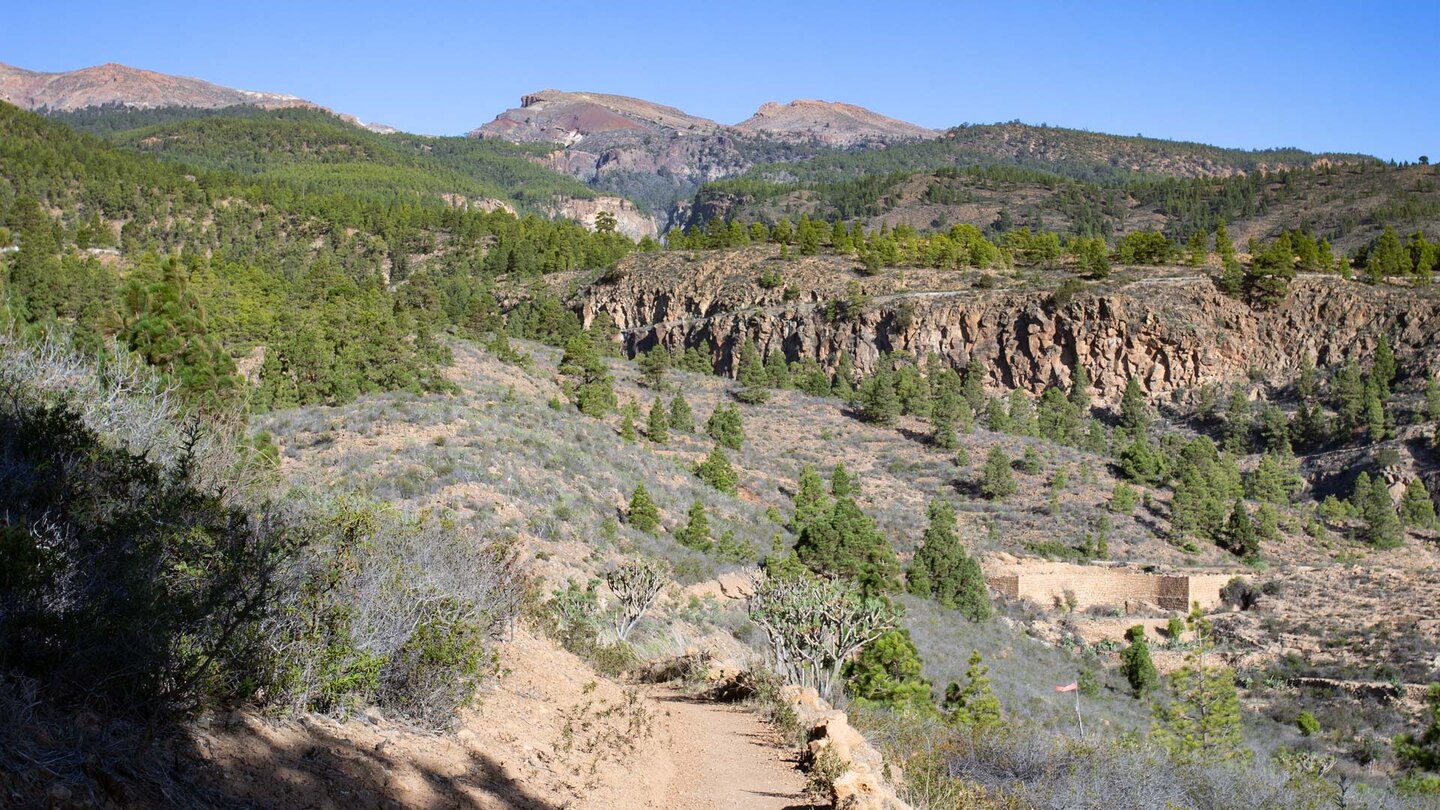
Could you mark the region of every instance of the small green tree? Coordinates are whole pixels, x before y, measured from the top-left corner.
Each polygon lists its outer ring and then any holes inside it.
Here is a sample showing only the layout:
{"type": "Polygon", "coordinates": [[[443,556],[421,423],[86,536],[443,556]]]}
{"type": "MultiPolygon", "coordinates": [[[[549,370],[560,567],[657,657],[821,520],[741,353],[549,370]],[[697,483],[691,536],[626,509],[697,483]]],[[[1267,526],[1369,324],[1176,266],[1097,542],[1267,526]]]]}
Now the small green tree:
{"type": "Polygon", "coordinates": [[[648,387],[657,390],[663,390],[665,377],[671,367],[671,358],[669,352],[661,347],[657,346],[639,356],[638,362],[642,383],[648,387]]]}
{"type": "Polygon", "coordinates": [[[613,389],[612,379],[590,333],[586,332],[570,338],[567,342],[558,370],[562,378],[562,385],[568,396],[582,413],[596,418],[604,416],[616,407],[618,401],[613,389]]]}
{"type": "Polygon", "coordinates": [[[894,374],[888,370],[882,369],[862,383],[858,393],[858,400],[863,418],[867,421],[882,426],[893,425],[901,411],[901,405],[896,393],[894,374]]]}
{"type": "Polygon", "coordinates": [[[1246,558],[1255,556],[1259,550],[1259,543],[1255,523],[1251,518],[1242,500],[1236,499],[1220,539],[1219,545],[1239,557],[1246,558]]]}
{"type": "Polygon", "coordinates": [[[693,501],[688,511],[686,524],[675,533],[675,538],[681,545],[701,551],[707,551],[711,549],[712,543],[707,513],[702,501],[698,500],[693,501]]]}
{"type": "Polygon", "coordinates": [[[907,580],[909,593],[925,597],[934,597],[943,607],[954,608],[971,621],[981,621],[992,615],[988,586],[979,564],[967,554],[955,530],[956,516],[953,506],[944,501],[932,501],[928,507],[929,523],[912,561],[907,580]]]}
{"type": "Polygon", "coordinates": [[[826,494],[823,481],[813,466],[807,464],[801,470],[793,500],[793,511],[789,526],[791,532],[798,535],[806,528],[824,519],[831,509],[830,499],[826,494]]]}
{"type": "Polygon", "coordinates": [[[1320,723],[1313,713],[1309,711],[1301,711],[1297,717],[1297,728],[1303,736],[1308,737],[1318,734],[1321,729],[1320,723]]]}
{"type": "Polygon", "coordinates": [[[1151,421],[1151,415],[1147,404],[1138,382],[1134,377],[1128,379],[1121,403],[1120,424],[1131,436],[1140,436],[1144,434],[1151,421]]]}
{"type": "Polygon", "coordinates": [[[858,706],[877,705],[901,711],[925,714],[934,711],[931,683],[923,677],[923,663],[917,649],[911,640],[908,629],[893,629],[861,648],[859,656],[847,663],[843,671],[847,691],[858,706]]]}
{"type": "Polygon", "coordinates": [[[656,398],[653,403],[648,415],[646,435],[649,440],[659,445],[668,442],[669,417],[663,400],[656,398]]]}
{"type": "Polygon", "coordinates": [[[621,424],[619,430],[619,434],[622,439],[627,442],[634,442],[638,436],[635,421],[634,408],[628,406],[622,410],[621,424]]]}
{"type": "Polygon", "coordinates": [[[716,407],[707,421],[706,426],[706,433],[723,447],[737,451],[741,449],[744,441],[743,420],[738,406],[722,403],[716,407]]]}
{"type": "Polygon", "coordinates": [[[1118,514],[1131,514],[1139,503],[1139,495],[1137,491],[1124,481],[1118,481],[1113,489],[1109,504],[1109,509],[1118,514]]]}
{"type": "Polygon", "coordinates": [[[1136,625],[1125,631],[1129,645],[1121,652],[1120,661],[1121,672],[1126,678],[1131,687],[1133,695],[1137,698],[1145,696],[1158,685],[1159,679],[1151,658],[1143,625],[1136,625]]]}
{"type": "Polygon", "coordinates": [[[738,490],[738,476],[727,455],[718,444],[703,462],[697,465],[695,472],[697,476],[711,486],[720,491],[734,496],[738,490]]]}
{"type": "Polygon", "coordinates": [[[1427,488],[1421,479],[1415,478],[1408,483],[1400,504],[1400,512],[1404,525],[1424,529],[1434,529],[1437,524],[1435,507],[1427,488]]]}
{"type": "Polygon", "coordinates": [[[735,394],[736,399],[748,404],[758,404],[768,401],[770,394],[769,386],[770,380],[763,363],[762,357],[753,342],[747,339],[742,345],[739,355],[737,377],[741,387],[735,394]]]}
{"type": "Polygon", "coordinates": [[[983,733],[998,729],[1002,723],[1001,707],[991,688],[988,676],[988,667],[982,666],[983,660],[978,650],[973,650],[967,666],[965,686],[953,681],[947,687],[941,709],[952,724],[983,733]]]}
{"type": "Polygon", "coordinates": [[[660,526],[660,514],[643,483],[638,485],[633,492],[626,514],[626,522],[638,531],[653,534],[660,526]]]}
{"type": "Polygon", "coordinates": [[[678,432],[685,433],[694,433],[695,427],[693,412],[688,402],[682,394],[677,394],[671,402],[670,407],[669,427],[678,432]]]}
{"type": "Polygon", "coordinates": [[[1402,528],[1389,492],[1382,478],[1377,477],[1373,479],[1363,471],[1357,478],[1352,502],[1364,523],[1363,536],[1367,543],[1377,548],[1387,549],[1399,547],[1403,542],[1402,528]]]}
{"type": "Polygon", "coordinates": [[[1170,676],[1171,700],[1156,707],[1156,722],[1152,729],[1152,736],[1179,765],[1212,765],[1250,760],[1252,754],[1244,745],[1240,705],[1233,671],[1227,667],[1210,665],[1206,657],[1213,648],[1213,630],[1196,605],[1186,621],[1196,640],[1182,667],[1170,676]]]}
{"type": "Polygon", "coordinates": [[[992,500],[1004,499],[1018,491],[1011,467],[1011,461],[1002,448],[997,444],[990,449],[984,465],[980,485],[981,494],[992,500]]]}
{"type": "Polygon", "coordinates": [[[825,519],[806,526],[797,538],[795,548],[796,557],[812,571],[824,575],[839,576],[856,582],[867,596],[875,596],[896,590],[900,569],[898,559],[889,541],[870,517],[863,512],[850,496],[838,496],[835,500],[830,513],[825,519]]]}

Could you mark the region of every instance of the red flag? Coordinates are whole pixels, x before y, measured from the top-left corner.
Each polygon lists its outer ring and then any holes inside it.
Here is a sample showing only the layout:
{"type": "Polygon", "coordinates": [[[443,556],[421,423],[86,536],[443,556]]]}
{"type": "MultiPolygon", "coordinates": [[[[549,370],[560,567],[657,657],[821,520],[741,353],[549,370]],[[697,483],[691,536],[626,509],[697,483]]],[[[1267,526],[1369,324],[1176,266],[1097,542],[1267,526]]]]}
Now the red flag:
{"type": "Polygon", "coordinates": [[[1078,682],[1073,682],[1067,685],[1055,687],[1055,691],[1058,693],[1070,692],[1078,690],[1078,682]]]}

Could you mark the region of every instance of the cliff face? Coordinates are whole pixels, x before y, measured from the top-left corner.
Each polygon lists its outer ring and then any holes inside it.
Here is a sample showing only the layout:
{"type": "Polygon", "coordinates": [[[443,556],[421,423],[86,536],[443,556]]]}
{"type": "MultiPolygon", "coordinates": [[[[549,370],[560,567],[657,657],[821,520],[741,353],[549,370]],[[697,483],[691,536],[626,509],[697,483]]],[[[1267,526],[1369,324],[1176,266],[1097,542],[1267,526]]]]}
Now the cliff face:
{"type": "Polygon", "coordinates": [[[587,322],[603,311],[622,329],[628,350],[686,346],[708,347],[720,368],[732,370],[739,346],[748,336],[764,354],[779,348],[789,359],[812,358],[831,370],[842,351],[849,352],[861,372],[872,372],[882,352],[907,352],[921,358],[933,353],[957,367],[979,361],[993,389],[1019,387],[1038,394],[1051,384],[1068,385],[1071,366],[1078,361],[1088,368],[1098,401],[1117,402],[1129,377],[1135,377],[1153,401],[1206,383],[1242,380],[1254,369],[1277,381],[1293,375],[1304,358],[1319,367],[1338,365],[1350,356],[1368,360],[1382,332],[1388,335],[1404,368],[1435,370],[1440,349],[1440,300],[1432,291],[1393,287],[1374,288],[1334,277],[1312,276],[1297,279],[1284,305],[1260,311],[1220,294],[1209,279],[1189,271],[1149,271],[1137,281],[1093,286],[1059,302],[1052,291],[1033,287],[990,290],[965,289],[960,274],[910,270],[861,279],[844,259],[812,257],[798,262],[780,262],[763,247],[729,254],[670,254],[630,257],[609,279],[579,290],[573,302],[587,322]],[[845,300],[854,283],[867,300],[851,314],[837,314],[831,302],[845,300]],[[758,280],[767,267],[781,273],[783,285],[766,290],[758,280]]]}

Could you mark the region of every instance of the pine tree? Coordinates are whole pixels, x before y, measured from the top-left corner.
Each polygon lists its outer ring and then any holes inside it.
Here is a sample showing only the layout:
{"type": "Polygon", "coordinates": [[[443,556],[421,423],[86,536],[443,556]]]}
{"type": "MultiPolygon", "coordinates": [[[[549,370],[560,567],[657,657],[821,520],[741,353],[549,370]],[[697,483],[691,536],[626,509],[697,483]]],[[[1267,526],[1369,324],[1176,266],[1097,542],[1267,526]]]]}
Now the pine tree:
{"type": "Polygon", "coordinates": [[[582,413],[596,418],[604,416],[616,407],[617,402],[608,368],[601,357],[590,333],[586,332],[568,339],[558,370],[563,379],[563,388],[582,413]]]}
{"type": "Polygon", "coordinates": [[[633,493],[626,514],[626,522],[638,531],[653,534],[660,527],[660,515],[657,507],[643,484],[638,484],[633,493]]]}
{"type": "Polygon", "coordinates": [[[697,476],[711,486],[720,491],[734,496],[738,490],[738,476],[722,447],[717,444],[707,458],[698,465],[695,470],[697,476]]]}
{"type": "Polygon", "coordinates": [[[1391,392],[1391,387],[1396,378],[1398,368],[1395,356],[1387,337],[1383,333],[1379,338],[1375,352],[1371,375],[1378,389],[1381,400],[1388,399],[1391,392]]]}
{"type": "Polygon", "coordinates": [[[858,706],[877,705],[904,712],[925,713],[933,711],[932,685],[923,676],[923,663],[907,629],[893,629],[866,645],[857,657],[846,663],[843,672],[846,683],[846,690],[858,706]]]}
{"type": "Polygon", "coordinates": [[[929,523],[913,559],[907,582],[909,592],[919,596],[932,597],[944,607],[957,609],[970,621],[982,621],[990,616],[991,610],[988,587],[978,563],[966,553],[955,530],[955,508],[943,501],[932,501],[928,507],[929,523]]]}
{"type": "Polygon", "coordinates": [[[693,413],[689,404],[682,394],[677,394],[672,401],[670,407],[669,427],[680,433],[693,433],[695,429],[693,413]]]}
{"type": "Polygon", "coordinates": [[[703,503],[698,499],[693,501],[688,511],[686,524],[675,533],[675,538],[681,545],[701,551],[709,551],[712,546],[708,517],[703,503]]]}
{"type": "Polygon", "coordinates": [[[1233,245],[1228,234],[1228,230],[1225,220],[1221,219],[1217,223],[1216,231],[1214,237],[1215,251],[1222,260],[1229,260],[1234,258],[1235,252],[1233,245]]]}
{"type": "Polygon", "coordinates": [[[1255,522],[1250,517],[1242,500],[1236,499],[1221,538],[1221,546],[1238,557],[1247,558],[1255,556],[1259,550],[1259,542],[1256,536],[1255,522]]]}
{"type": "Polygon", "coordinates": [[[779,390],[785,390],[792,387],[792,382],[790,368],[783,354],[778,350],[772,350],[767,356],[765,362],[765,368],[768,384],[772,388],[779,390]]]}
{"type": "Polygon", "coordinates": [[[843,401],[849,402],[854,397],[854,389],[853,385],[855,374],[853,362],[848,352],[842,350],[837,360],[836,367],[832,383],[832,393],[843,401]]]}
{"type": "Polygon", "coordinates": [[[1041,462],[1038,453],[1032,445],[1026,445],[1021,461],[1021,467],[1022,471],[1029,475],[1038,475],[1041,471],[1041,462]]]}
{"type": "Polygon", "coordinates": [[[1440,386],[1434,378],[1427,378],[1425,390],[1425,411],[1426,419],[1430,421],[1435,421],[1440,420],[1440,386]]]}
{"type": "Polygon", "coordinates": [[[895,551],[873,520],[861,510],[851,497],[841,496],[836,498],[829,514],[822,520],[804,527],[797,538],[795,552],[798,559],[815,573],[842,577],[856,582],[867,596],[876,596],[894,591],[898,583],[899,564],[895,551]]]}
{"type": "Polygon", "coordinates": [[[981,493],[987,498],[993,500],[1004,499],[1018,490],[1012,471],[1010,459],[999,445],[993,445],[989,452],[983,470],[980,486],[981,493]]]}
{"type": "Polygon", "coordinates": [[[1253,425],[1251,402],[1243,388],[1236,388],[1228,403],[1225,416],[1225,447],[1227,451],[1239,455],[1248,454],[1251,444],[1250,436],[1253,425]]]}
{"type": "Polygon", "coordinates": [[[998,729],[1002,723],[1001,707],[990,686],[987,667],[982,666],[983,659],[977,650],[973,650],[967,666],[965,687],[953,682],[947,687],[941,708],[951,723],[957,726],[983,733],[998,729]]]}
{"type": "Polygon", "coordinates": [[[669,352],[662,347],[656,346],[649,351],[641,354],[639,358],[639,367],[643,384],[655,390],[662,390],[664,386],[664,379],[671,366],[669,352]]]}
{"type": "Polygon", "coordinates": [[[1206,242],[1205,235],[1201,232],[1197,231],[1191,236],[1187,245],[1187,250],[1188,254],[1187,259],[1188,264],[1193,267],[1200,267],[1204,265],[1207,259],[1206,242]]]}
{"type": "Polygon", "coordinates": [[[1092,380],[1084,364],[1078,361],[1071,367],[1071,374],[1068,399],[1078,420],[1090,417],[1092,380]]]}
{"type": "Polygon", "coordinates": [[[853,476],[849,474],[843,463],[837,463],[832,472],[830,483],[830,493],[834,498],[856,497],[860,495],[858,484],[853,476]]]}
{"type": "Polygon", "coordinates": [[[858,400],[862,416],[866,421],[883,426],[889,426],[894,424],[901,411],[901,406],[896,394],[894,376],[889,370],[882,369],[862,383],[858,395],[858,400]]]}
{"type": "Polygon", "coordinates": [[[637,438],[637,431],[634,419],[634,409],[631,407],[625,407],[622,412],[622,416],[621,425],[619,429],[619,435],[625,442],[634,442],[637,438]]]}
{"type": "Polygon", "coordinates": [[[1153,690],[1160,682],[1150,654],[1143,625],[1136,625],[1125,631],[1129,644],[1120,654],[1120,668],[1131,687],[1133,696],[1140,699],[1153,690]]]}
{"type": "Polygon", "coordinates": [[[898,402],[900,413],[923,418],[927,418],[931,415],[932,399],[931,385],[916,366],[908,363],[899,364],[894,375],[894,383],[895,395],[898,402]]]}
{"type": "Polygon", "coordinates": [[[1131,377],[1127,381],[1121,404],[1120,424],[1131,436],[1139,436],[1144,434],[1150,423],[1151,417],[1147,403],[1136,379],[1131,377]]]}
{"type": "Polygon", "coordinates": [[[1407,526],[1425,529],[1432,529],[1436,527],[1436,513],[1431,496],[1422,480],[1415,478],[1408,483],[1401,502],[1400,511],[1403,522],[1407,526]]]}
{"type": "Polygon", "coordinates": [[[650,441],[659,444],[663,444],[668,442],[669,417],[663,400],[657,397],[654,401],[648,415],[646,435],[650,441]]]}
{"type": "Polygon", "coordinates": [[[1080,423],[1078,412],[1062,391],[1057,386],[1050,386],[1041,397],[1037,415],[1039,436],[1053,442],[1072,445],[1078,443],[1080,423]]]}
{"type": "Polygon", "coordinates": [[[768,401],[770,394],[768,387],[769,381],[761,356],[752,341],[747,339],[742,345],[739,357],[737,378],[742,387],[735,393],[735,397],[742,402],[749,404],[758,404],[768,401]]]}
{"type": "Polygon", "coordinates": [[[722,403],[715,408],[706,424],[706,433],[724,447],[737,451],[741,449],[744,441],[744,436],[742,419],[738,406],[722,403]]]}
{"type": "Polygon", "coordinates": [[[1357,478],[1352,502],[1358,511],[1364,524],[1363,535],[1366,542],[1378,548],[1395,548],[1402,544],[1403,538],[1400,524],[1391,497],[1383,479],[1378,477],[1373,479],[1363,471],[1357,478]]]}
{"type": "Polygon", "coordinates": [[[799,535],[807,526],[811,526],[824,519],[833,507],[826,493],[824,484],[820,476],[813,466],[807,464],[802,469],[799,477],[795,494],[792,499],[793,511],[789,526],[792,533],[799,535]]]}
{"type": "Polygon", "coordinates": [[[1039,436],[1039,430],[1038,421],[1034,407],[1030,399],[1025,392],[1018,388],[1011,391],[1008,398],[1009,406],[1007,414],[1011,432],[1024,436],[1039,436]]]}
{"type": "Polygon", "coordinates": [[[1190,615],[1187,624],[1195,636],[1195,646],[1187,655],[1184,665],[1170,676],[1171,701],[1156,708],[1156,723],[1152,729],[1152,736],[1170,755],[1177,764],[1204,766],[1247,761],[1253,756],[1244,745],[1240,706],[1232,669],[1210,665],[1206,657],[1213,647],[1213,631],[1197,607],[1190,615]]]}
{"type": "Polygon", "coordinates": [[[951,387],[947,386],[939,389],[931,410],[932,442],[941,449],[953,449],[959,445],[955,428],[961,409],[965,406],[958,391],[951,387]]]}

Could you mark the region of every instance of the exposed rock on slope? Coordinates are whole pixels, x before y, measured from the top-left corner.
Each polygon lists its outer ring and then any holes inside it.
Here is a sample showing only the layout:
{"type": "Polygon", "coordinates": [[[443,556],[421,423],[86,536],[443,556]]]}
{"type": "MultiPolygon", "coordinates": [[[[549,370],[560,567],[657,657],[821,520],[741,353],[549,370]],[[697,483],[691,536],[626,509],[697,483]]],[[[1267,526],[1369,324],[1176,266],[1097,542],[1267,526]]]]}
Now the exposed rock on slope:
{"type": "Polygon", "coordinates": [[[1095,286],[1058,304],[1052,291],[1033,287],[984,291],[964,288],[960,274],[910,269],[863,278],[853,272],[853,261],[827,256],[782,263],[768,247],[694,255],[678,252],[631,256],[606,278],[579,291],[573,302],[587,321],[605,311],[623,331],[630,348],[709,346],[721,368],[732,368],[741,341],[753,338],[763,354],[779,348],[791,359],[812,358],[831,370],[843,350],[863,373],[873,370],[881,353],[903,351],[922,358],[933,352],[957,367],[978,359],[995,388],[1022,388],[1038,394],[1051,384],[1068,384],[1070,366],[1078,360],[1088,368],[1099,400],[1116,401],[1131,376],[1153,400],[1201,384],[1242,379],[1254,368],[1280,378],[1294,373],[1304,358],[1321,367],[1370,356],[1382,331],[1388,335],[1403,363],[1412,370],[1440,367],[1440,297],[1430,290],[1367,286],[1324,275],[1298,278],[1286,303],[1272,310],[1257,310],[1220,294],[1209,279],[1189,271],[1153,271],[1136,281],[1095,286]],[[829,303],[844,300],[853,281],[868,300],[853,314],[836,314],[829,303]],[[780,272],[785,284],[767,291],[758,281],[766,268],[780,272]]]}
{"type": "Polygon", "coordinates": [[[398,132],[395,128],[379,123],[366,124],[354,116],[342,114],[293,95],[230,88],[195,78],[170,75],[112,63],[71,71],[50,73],[33,71],[0,63],[0,99],[28,110],[70,111],[109,105],[118,105],[142,109],[169,107],[216,109],[240,105],[271,109],[307,107],[330,112],[351,123],[382,134],[398,132]]]}
{"type": "Polygon", "coordinates": [[[594,228],[597,214],[603,211],[616,215],[617,230],[628,237],[638,240],[646,236],[654,238],[659,237],[656,221],[638,209],[631,201],[617,197],[596,197],[591,199],[568,198],[562,201],[553,212],[556,216],[561,216],[578,221],[590,228],[594,228]]]}
{"type": "Polygon", "coordinates": [[[589,135],[617,131],[710,133],[722,127],[717,122],[687,114],[676,108],[628,97],[608,94],[560,91],[551,89],[524,96],[520,107],[504,111],[492,121],[471,132],[471,137],[497,137],[520,142],[556,142],[569,145],[589,135]]]}
{"type": "Polygon", "coordinates": [[[783,105],[773,102],[762,105],[752,117],[736,125],[738,129],[767,133],[781,138],[819,141],[828,145],[841,147],[901,140],[938,138],[939,132],[879,114],[859,106],[835,102],[801,99],[783,105]]]}
{"type": "Polygon", "coordinates": [[[0,98],[26,109],[74,110],[110,104],[118,104],[141,108],[180,106],[203,108],[216,108],[239,105],[252,105],[270,108],[316,105],[295,96],[235,89],[192,78],[173,76],[112,63],[68,72],[46,73],[0,64],[0,98]]]}

